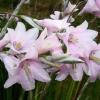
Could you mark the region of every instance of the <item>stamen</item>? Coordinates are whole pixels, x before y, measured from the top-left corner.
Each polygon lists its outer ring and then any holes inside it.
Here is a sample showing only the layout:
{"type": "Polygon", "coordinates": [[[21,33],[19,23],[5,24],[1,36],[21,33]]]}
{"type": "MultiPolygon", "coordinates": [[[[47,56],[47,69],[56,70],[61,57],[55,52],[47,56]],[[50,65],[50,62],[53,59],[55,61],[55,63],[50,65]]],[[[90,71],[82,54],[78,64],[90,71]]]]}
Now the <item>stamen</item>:
{"type": "Polygon", "coordinates": [[[70,43],[74,43],[78,42],[78,40],[73,34],[69,34],[69,37],[68,42],[70,43]]]}
{"type": "Polygon", "coordinates": [[[90,60],[96,61],[95,62],[100,64],[100,58],[96,57],[92,55],[91,57],[90,55],[90,60]]]}
{"type": "Polygon", "coordinates": [[[30,65],[25,64],[27,65],[23,65],[24,67],[23,68],[26,74],[29,81],[32,82],[31,79],[31,70],[27,67],[30,65]]]}

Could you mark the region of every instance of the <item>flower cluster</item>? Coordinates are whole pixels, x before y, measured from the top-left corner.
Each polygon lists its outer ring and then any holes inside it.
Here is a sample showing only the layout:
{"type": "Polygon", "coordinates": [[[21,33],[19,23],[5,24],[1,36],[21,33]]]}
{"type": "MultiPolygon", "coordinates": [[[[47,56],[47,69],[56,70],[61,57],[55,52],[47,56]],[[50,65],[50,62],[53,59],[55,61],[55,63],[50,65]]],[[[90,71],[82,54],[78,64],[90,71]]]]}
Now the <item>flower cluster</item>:
{"type": "MultiPolygon", "coordinates": [[[[85,21],[81,24],[75,27],[70,23],[74,21],[74,18],[70,17],[69,15],[72,11],[76,5],[72,5],[69,1],[69,6],[65,9],[64,13],[67,13],[68,15],[62,18],[61,17],[62,12],[56,11],[52,15],[51,13],[50,18],[41,20],[35,19],[29,18],[31,17],[22,16],[23,19],[27,21],[30,25],[34,26],[35,27],[28,30],[26,30],[25,26],[22,22],[18,22],[16,28],[14,29],[9,28],[6,30],[8,30],[5,36],[0,41],[0,58],[4,63],[6,69],[8,73],[8,78],[4,85],[5,89],[11,86],[16,83],[19,83],[26,91],[31,90],[35,88],[35,80],[37,80],[43,82],[50,82],[51,79],[49,74],[56,73],[56,80],[61,81],[65,79],[69,75],[71,76],[73,80],[78,81],[82,80],[83,75],[84,73],[89,76],[90,80],[90,81],[94,81],[98,78],[100,78],[100,44],[98,44],[93,40],[97,37],[98,33],[99,32],[89,29],[88,28],[88,23],[89,22],[85,21]],[[70,22],[67,22],[69,18],[70,18],[70,22]]],[[[99,0],[89,0],[88,1],[85,7],[83,8],[82,13],[85,11],[90,11],[88,7],[89,3],[92,7],[92,5],[96,7],[95,11],[97,12],[96,15],[99,15],[100,11],[100,4],[99,0]]],[[[92,10],[93,6],[91,9],[91,13],[93,11],[92,10]]],[[[76,12],[78,9],[73,10],[76,12]]]]}

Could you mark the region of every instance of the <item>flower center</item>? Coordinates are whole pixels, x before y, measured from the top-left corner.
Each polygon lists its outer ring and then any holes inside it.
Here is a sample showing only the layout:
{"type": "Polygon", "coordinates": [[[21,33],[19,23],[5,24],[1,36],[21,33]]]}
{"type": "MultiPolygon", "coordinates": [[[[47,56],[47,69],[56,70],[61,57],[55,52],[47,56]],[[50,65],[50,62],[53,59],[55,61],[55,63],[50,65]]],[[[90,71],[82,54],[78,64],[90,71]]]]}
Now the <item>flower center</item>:
{"type": "Polygon", "coordinates": [[[69,37],[68,42],[71,43],[77,43],[78,41],[78,40],[73,34],[69,34],[69,37]]]}
{"type": "Polygon", "coordinates": [[[18,50],[22,49],[22,46],[20,42],[14,42],[13,44],[16,50],[18,50]]]}

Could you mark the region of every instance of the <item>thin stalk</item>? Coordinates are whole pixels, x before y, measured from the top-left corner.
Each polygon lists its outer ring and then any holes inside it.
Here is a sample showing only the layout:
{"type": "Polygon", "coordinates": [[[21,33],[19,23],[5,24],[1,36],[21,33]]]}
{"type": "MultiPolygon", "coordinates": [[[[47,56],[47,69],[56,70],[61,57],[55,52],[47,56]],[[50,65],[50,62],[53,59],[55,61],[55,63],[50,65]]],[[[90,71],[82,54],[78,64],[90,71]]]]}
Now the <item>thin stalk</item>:
{"type": "Polygon", "coordinates": [[[50,84],[51,83],[47,83],[44,88],[41,92],[40,98],[38,99],[43,100],[44,96],[45,98],[46,92],[47,90],[48,92],[48,88],[50,84]]]}
{"type": "Polygon", "coordinates": [[[79,92],[81,83],[83,82],[81,80],[77,85],[74,97],[73,96],[73,100],[76,100],[78,92],[79,92]]]}
{"type": "Polygon", "coordinates": [[[24,99],[24,95],[25,91],[22,90],[22,92],[19,98],[19,100],[23,100],[24,99]]]}
{"type": "Polygon", "coordinates": [[[81,97],[84,91],[88,85],[89,83],[89,78],[85,83],[78,96],[76,100],[80,100],[81,97]]]}
{"type": "Polygon", "coordinates": [[[67,100],[71,100],[72,98],[72,96],[75,85],[76,82],[73,80],[72,80],[67,94],[66,99],[67,100]]]}
{"type": "Polygon", "coordinates": [[[56,91],[55,96],[55,100],[58,100],[60,96],[60,95],[62,92],[62,84],[64,83],[60,83],[58,84],[57,82],[56,87],[56,91]]]}
{"type": "Polygon", "coordinates": [[[35,92],[35,100],[38,100],[38,91],[39,85],[37,85],[35,92]]]}
{"type": "Polygon", "coordinates": [[[33,100],[32,96],[33,94],[32,90],[31,92],[30,90],[29,93],[28,98],[29,96],[28,100],[33,100]]]}
{"type": "Polygon", "coordinates": [[[10,23],[11,25],[11,23],[14,18],[14,16],[16,16],[24,3],[25,3],[26,0],[21,0],[20,2],[15,9],[12,14],[5,26],[3,27],[0,34],[0,38],[1,38],[6,34],[7,28],[9,25],[10,23]]]}
{"type": "Polygon", "coordinates": [[[68,5],[69,1],[70,0],[62,0],[62,11],[61,15],[63,18],[64,14],[64,11],[68,5]]]}

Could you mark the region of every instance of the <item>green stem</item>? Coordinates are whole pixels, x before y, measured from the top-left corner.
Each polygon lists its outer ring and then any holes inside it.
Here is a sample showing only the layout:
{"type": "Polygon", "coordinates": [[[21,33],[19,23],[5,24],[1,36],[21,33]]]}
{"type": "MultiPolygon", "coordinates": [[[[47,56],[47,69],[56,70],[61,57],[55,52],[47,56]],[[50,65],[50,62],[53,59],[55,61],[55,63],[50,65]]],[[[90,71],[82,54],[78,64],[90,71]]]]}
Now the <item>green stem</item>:
{"type": "Polygon", "coordinates": [[[25,91],[22,90],[22,92],[19,98],[19,100],[23,100],[24,99],[24,95],[25,91]]]}
{"type": "Polygon", "coordinates": [[[61,84],[57,84],[56,87],[57,88],[56,91],[55,96],[55,100],[59,100],[60,95],[62,91],[62,84],[64,83],[59,83],[61,84]],[[57,85],[58,85],[58,86],[57,87],[57,85]]]}
{"type": "Polygon", "coordinates": [[[81,80],[77,85],[76,90],[74,95],[73,100],[76,100],[78,92],[79,92],[81,83],[83,82],[81,80]]]}
{"type": "Polygon", "coordinates": [[[38,84],[35,91],[35,100],[38,100],[38,87],[39,89],[38,84]]]}
{"type": "Polygon", "coordinates": [[[71,80],[71,83],[66,97],[66,100],[71,100],[73,92],[75,85],[76,82],[73,80],[71,80]]]}
{"type": "Polygon", "coordinates": [[[84,91],[88,85],[89,83],[89,78],[85,83],[78,96],[76,100],[80,100],[81,97],[84,91]]]}
{"type": "Polygon", "coordinates": [[[29,99],[27,100],[32,100],[33,92],[31,90],[29,93],[29,99]]]}
{"type": "Polygon", "coordinates": [[[14,18],[18,13],[22,6],[25,2],[27,0],[21,0],[19,4],[18,4],[16,8],[13,12],[11,16],[6,24],[2,29],[1,31],[0,38],[2,38],[6,33],[7,28],[10,23],[11,23],[14,18]]]}

